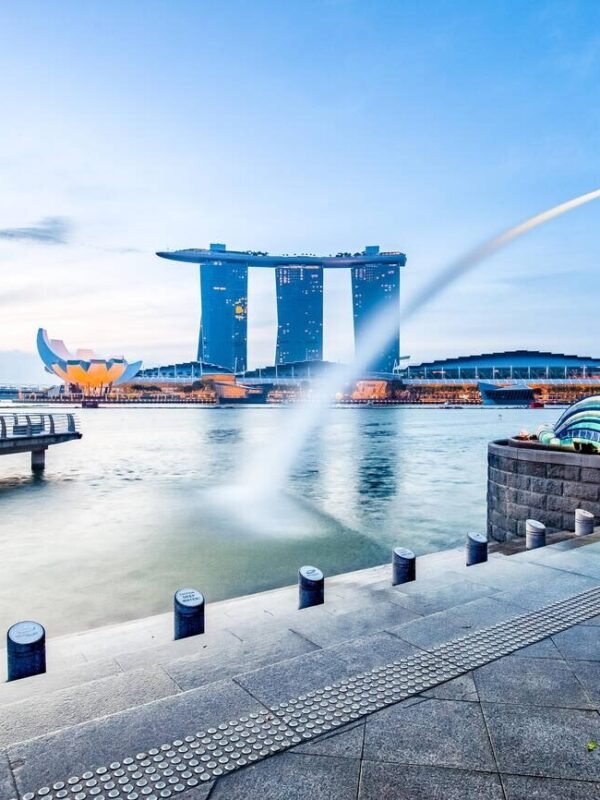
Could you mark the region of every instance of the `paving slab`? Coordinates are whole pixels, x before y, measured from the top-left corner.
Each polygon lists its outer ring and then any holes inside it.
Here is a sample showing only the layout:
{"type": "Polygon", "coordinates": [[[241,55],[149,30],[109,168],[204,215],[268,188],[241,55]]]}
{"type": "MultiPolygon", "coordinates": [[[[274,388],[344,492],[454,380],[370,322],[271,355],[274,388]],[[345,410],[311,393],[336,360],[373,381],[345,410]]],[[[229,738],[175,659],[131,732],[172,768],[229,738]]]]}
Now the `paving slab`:
{"type": "Polygon", "coordinates": [[[422,697],[431,697],[441,699],[471,701],[478,701],[479,699],[476,686],[471,673],[467,673],[424,692],[422,697]]]}
{"type": "Polygon", "coordinates": [[[156,665],[161,666],[179,658],[214,652],[218,653],[237,646],[241,640],[227,630],[217,629],[200,635],[189,637],[175,641],[171,639],[157,643],[154,647],[137,649],[125,650],[115,653],[115,659],[123,670],[136,669],[143,666],[156,665]]]}
{"type": "Polygon", "coordinates": [[[74,667],[55,672],[51,671],[41,675],[33,676],[25,680],[12,681],[0,684],[0,706],[32,697],[44,696],[57,690],[64,689],[120,673],[122,669],[114,659],[106,659],[87,663],[82,663],[74,667]]]}
{"type": "Polygon", "coordinates": [[[347,758],[360,759],[362,755],[365,722],[364,721],[337,733],[326,736],[320,737],[314,741],[307,742],[297,746],[290,751],[294,753],[304,753],[308,754],[347,758]]]}
{"type": "Polygon", "coordinates": [[[596,551],[591,553],[586,546],[585,551],[579,548],[566,551],[558,551],[546,552],[546,548],[540,548],[532,552],[530,559],[530,563],[551,567],[561,571],[579,574],[600,579],[600,555],[596,551]]]}
{"type": "Polygon", "coordinates": [[[4,751],[0,751],[0,797],[3,800],[12,800],[17,798],[17,792],[16,788],[9,765],[8,758],[4,751]]]}
{"type": "Polygon", "coordinates": [[[529,610],[536,610],[556,602],[598,587],[599,583],[598,579],[574,573],[562,572],[557,572],[550,581],[547,576],[542,579],[529,582],[523,586],[517,586],[496,595],[497,599],[506,600],[529,610]]]}
{"type": "Polygon", "coordinates": [[[479,798],[487,800],[504,800],[500,779],[497,774],[427,766],[408,766],[389,763],[385,764],[368,761],[363,761],[358,800],[475,800],[479,798]]]}
{"type": "Polygon", "coordinates": [[[474,583],[467,580],[460,580],[441,586],[434,586],[428,589],[406,593],[401,590],[397,593],[397,602],[421,615],[429,614],[455,607],[487,595],[495,594],[496,590],[482,584],[474,583]]]}
{"type": "Polygon", "coordinates": [[[482,584],[501,591],[514,589],[521,585],[538,580],[551,579],[555,576],[555,570],[549,567],[532,563],[522,563],[512,560],[512,557],[503,557],[492,562],[466,567],[462,573],[464,578],[470,581],[482,584]]]}
{"type": "Polygon", "coordinates": [[[7,752],[20,792],[34,791],[57,780],[63,780],[72,775],[81,775],[83,771],[108,764],[175,740],[252,711],[261,712],[265,709],[237,684],[228,680],[151,703],[104,718],[95,720],[9,747],[7,752]]]}
{"type": "Polygon", "coordinates": [[[360,764],[359,759],[336,758],[324,756],[295,753],[284,753],[219,779],[210,796],[210,800],[308,800],[356,800],[359,780],[360,764]]]}
{"type": "Polygon", "coordinates": [[[590,800],[600,797],[600,783],[577,780],[566,781],[549,778],[542,778],[514,775],[501,775],[504,788],[506,800],[590,800]]]}
{"type": "Polygon", "coordinates": [[[337,681],[359,672],[409,656],[418,652],[417,648],[388,633],[384,632],[371,636],[363,637],[265,667],[236,676],[235,680],[260,701],[268,705],[278,704],[316,689],[320,689],[337,681]]]}
{"type": "Polygon", "coordinates": [[[589,752],[586,745],[591,740],[600,741],[600,717],[596,711],[573,709],[482,703],[481,706],[484,714],[500,772],[504,773],[594,781],[600,781],[600,750],[589,752]]]}
{"type": "Polygon", "coordinates": [[[524,613],[522,608],[509,603],[505,600],[499,601],[492,597],[487,597],[466,603],[462,606],[433,614],[429,616],[387,630],[403,639],[425,649],[431,648],[453,639],[524,613]]]}
{"type": "Polygon", "coordinates": [[[568,660],[573,660],[600,661],[600,626],[594,625],[584,625],[580,624],[552,636],[553,641],[563,656],[568,660]]]}
{"type": "Polygon", "coordinates": [[[384,601],[375,602],[350,612],[316,620],[305,618],[300,614],[290,628],[321,647],[327,647],[352,639],[370,634],[420,618],[418,614],[397,604],[384,601]]]}
{"type": "Polygon", "coordinates": [[[600,661],[588,661],[574,660],[569,662],[569,665],[584,688],[590,699],[597,709],[600,707],[600,661]]]}
{"type": "Polygon", "coordinates": [[[379,712],[367,719],[365,731],[364,758],[371,761],[381,761],[411,764],[453,767],[470,770],[496,771],[496,767],[486,730],[484,719],[479,705],[475,703],[435,699],[424,699],[419,703],[406,706],[401,703],[379,712]]]}
{"type": "Polygon", "coordinates": [[[254,641],[242,641],[235,639],[225,646],[165,663],[164,669],[184,691],[229,677],[317,650],[318,646],[290,630],[285,630],[269,636],[260,637],[254,641]]]}
{"type": "Polygon", "coordinates": [[[79,686],[62,689],[44,696],[37,696],[4,706],[0,718],[0,747],[33,738],[92,719],[108,715],[179,693],[179,687],[161,668],[148,668],[99,679],[79,686]]]}
{"type": "Polygon", "coordinates": [[[589,709],[595,707],[571,668],[565,661],[558,659],[546,659],[506,656],[473,671],[473,677],[481,702],[487,702],[589,709]]]}
{"type": "Polygon", "coordinates": [[[550,658],[556,658],[563,659],[562,655],[550,637],[520,649],[511,654],[515,657],[519,657],[550,658]]]}

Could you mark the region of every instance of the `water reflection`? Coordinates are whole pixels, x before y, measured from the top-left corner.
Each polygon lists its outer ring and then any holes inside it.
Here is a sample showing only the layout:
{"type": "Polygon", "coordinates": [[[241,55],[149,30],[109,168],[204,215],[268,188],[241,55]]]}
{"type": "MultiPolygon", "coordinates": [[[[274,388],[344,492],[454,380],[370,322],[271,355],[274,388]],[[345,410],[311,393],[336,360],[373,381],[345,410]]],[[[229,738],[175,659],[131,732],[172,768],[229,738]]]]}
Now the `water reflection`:
{"type": "Polygon", "coordinates": [[[504,411],[502,421],[494,410],[467,410],[338,408],[331,412],[327,423],[307,446],[283,493],[259,501],[251,494],[219,496],[248,452],[291,423],[289,408],[235,408],[224,414],[205,408],[122,408],[79,411],[84,439],[49,449],[44,479],[31,477],[29,455],[0,457],[0,629],[26,615],[45,621],[51,634],[167,611],[173,591],[184,582],[199,586],[211,600],[293,583],[299,564],[315,562],[328,575],[387,561],[391,545],[401,543],[423,553],[461,541],[465,530],[481,528],[485,522],[486,441],[543,423],[539,411],[504,411]]]}

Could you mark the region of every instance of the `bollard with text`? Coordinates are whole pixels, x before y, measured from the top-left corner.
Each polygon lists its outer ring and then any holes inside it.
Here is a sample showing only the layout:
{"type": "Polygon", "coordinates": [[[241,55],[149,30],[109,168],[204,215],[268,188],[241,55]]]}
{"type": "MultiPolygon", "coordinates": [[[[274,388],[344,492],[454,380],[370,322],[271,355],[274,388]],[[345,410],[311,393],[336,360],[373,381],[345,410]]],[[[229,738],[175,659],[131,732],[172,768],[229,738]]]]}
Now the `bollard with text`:
{"type": "Polygon", "coordinates": [[[298,572],[299,596],[299,610],[324,603],[324,575],[318,568],[311,566],[302,566],[298,572]]]}
{"type": "Polygon", "coordinates": [[[177,640],[204,633],[205,625],[205,600],[203,595],[199,591],[189,588],[185,588],[177,591],[174,596],[174,638],[177,640]]]}
{"type": "Polygon", "coordinates": [[[7,641],[8,681],[17,680],[46,672],[45,630],[42,625],[33,621],[21,621],[11,626],[7,633],[7,641]]]}

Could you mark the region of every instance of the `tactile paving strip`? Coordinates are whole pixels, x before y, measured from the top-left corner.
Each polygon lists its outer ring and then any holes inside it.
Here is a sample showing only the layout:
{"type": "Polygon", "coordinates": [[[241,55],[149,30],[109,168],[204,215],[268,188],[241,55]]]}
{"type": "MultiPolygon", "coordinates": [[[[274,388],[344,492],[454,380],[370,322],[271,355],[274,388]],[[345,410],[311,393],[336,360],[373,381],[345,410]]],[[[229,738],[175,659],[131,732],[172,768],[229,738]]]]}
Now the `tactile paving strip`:
{"type": "Polygon", "coordinates": [[[253,713],[122,760],[22,795],[23,800],[163,800],[344,725],[459,676],[464,673],[600,614],[600,591],[599,587],[469,634],[420,653],[356,675],[275,706],[265,713],[253,713]]]}

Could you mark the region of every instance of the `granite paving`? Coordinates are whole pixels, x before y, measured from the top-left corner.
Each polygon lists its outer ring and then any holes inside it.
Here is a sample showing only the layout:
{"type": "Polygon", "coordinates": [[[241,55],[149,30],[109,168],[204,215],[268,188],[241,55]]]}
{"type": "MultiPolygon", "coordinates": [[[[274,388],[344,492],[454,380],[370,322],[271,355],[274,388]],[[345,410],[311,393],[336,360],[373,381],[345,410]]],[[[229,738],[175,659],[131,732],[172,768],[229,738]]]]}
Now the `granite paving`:
{"type": "MultiPolygon", "coordinates": [[[[571,541],[516,556],[493,555],[486,564],[465,568],[459,551],[424,562],[416,582],[395,588],[389,584],[389,568],[379,567],[331,580],[330,605],[299,612],[291,608],[297,599],[293,587],[219,605],[210,612],[211,628],[206,636],[169,644],[170,624],[167,615],[114,631],[106,630],[60,641],[53,664],[63,659],[69,668],[0,688],[0,747],[0,800],[25,799],[26,793],[116,762],[146,758],[153,748],[176,748],[199,731],[218,731],[256,711],[268,725],[298,725],[293,715],[279,718],[278,704],[294,699],[302,705],[312,690],[329,697],[338,681],[348,681],[370,696],[358,719],[321,736],[314,736],[270,757],[262,751],[258,761],[195,786],[163,782],[156,798],[176,797],[185,800],[307,800],[469,800],[480,797],[495,800],[579,800],[600,796],[600,614],[501,658],[485,647],[476,666],[467,658],[464,671],[429,653],[441,644],[468,635],[477,643],[479,631],[599,586],[600,576],[594,574],[600,543],[571,541]],[[372,688],[392,663],[419,665],[415,696],[396,702],[372,688]]],[[[542,619],[556,617],[557,631],[563,625],[560,608],[542,619]]],[[[93,781],[83,798],[88,800],[97,795],[93,781]]],[[[412,685],[401,668],[394,675],[412,685]]],[[[139,799],[152,796],[151,786],[145,794],[136,789],[139,799]]],[[[115,800],[128,796],[116,786],[115,800]]],[[[384,691],[396,691],[393,680],[384,691]]]]}
{"type": "Polygon", "coordinates": [[[360,774],[360,760],[298,753],[285,753],[227,776],[223,781],[219,780],[210,796],[210,800],[298,800],[356,800],[360,774]]]}
{"type": "Polygon", "coordinates": [[[479,698],[482,702],[505,703],[523,705],[565,707],[587,709],[594,708],[595,704],[590,698],[573,668],[563,660],[508,656],[497,660],[474,671],[473,677],[479,698]]]}
{"type": "Polygon", "coordinates": [[[404,764],[442,766],[495,772],[496,767],[489,741],[481,708],[473,703],[431,698],[423,698],[422,702],[407,705],[400,703],[370,716],[366,723],[363,755],[366,760],[392,762],[404,764]]]}
{"type": "Polygon", "coordinates": [[[497,774],[479,772],[471,770],[405,765],[364,761],[362,770],[358,800],[480,800],[504,800],[500,778],[497,774]]]}

